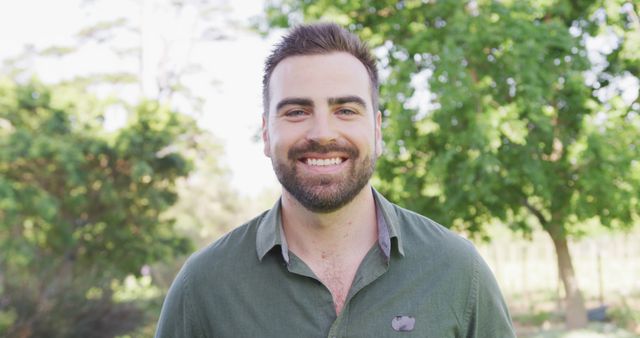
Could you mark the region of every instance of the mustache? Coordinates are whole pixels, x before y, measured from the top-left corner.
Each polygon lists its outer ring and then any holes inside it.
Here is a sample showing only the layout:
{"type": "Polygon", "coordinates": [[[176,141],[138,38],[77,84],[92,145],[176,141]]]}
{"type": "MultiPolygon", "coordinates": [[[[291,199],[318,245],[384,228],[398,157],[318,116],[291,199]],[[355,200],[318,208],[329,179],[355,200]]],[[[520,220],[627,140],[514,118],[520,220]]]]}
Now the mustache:
{"type": "Polygon", "coordinates": [[[315,153],[324,154],[332,152],[339,152],[346,153],[351,158],[356,158],[359,156],[359,152],[357,148],[352,146],[342,145],[335,143],[325,144],[321,144],[318,142],[313,140],[309,140],[304,144],[297,146],[291,148],[288,152],[288,158],[294,161],[301,157],[306,153],[311,152],[315,153]]]}

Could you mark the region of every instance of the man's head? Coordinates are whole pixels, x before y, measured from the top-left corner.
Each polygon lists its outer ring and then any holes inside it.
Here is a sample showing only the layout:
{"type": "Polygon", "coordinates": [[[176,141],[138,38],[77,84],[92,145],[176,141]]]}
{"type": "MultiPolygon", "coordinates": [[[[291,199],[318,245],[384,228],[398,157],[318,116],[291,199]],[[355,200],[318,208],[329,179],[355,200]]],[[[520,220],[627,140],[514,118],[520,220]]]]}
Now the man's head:
{"type": "MultiPolygon", "coordinates": [[[[375,166],[375,162],[381,151],[381,114],[374,106],[372,91],[372,73],[360,59],[347,51],[328,49],[321,53],[307,53],[300,47],[289,47],[300,52],[276,60],[273,56],[268,58],[265,77],[269,99],[263,115],[264,154],[271,158],[275,173],[286,191],[307,209],[316,212],[329,212],[337,210],[351,201],[367,186],[375,166]]],[[[357,40],[350,43],[361,45],[356,38],[335,25],[305,26],[296,28],[284,41],[291,40],[301,46],[317,47],[313,40],[319,36],[299,33],[303,30],[338,30],[343,35],[357,40]]],[[[273,55],[280,54],[277,49],[273,55]]]]}
{"type": "Polygon", "coordinates": [[[273,71],[280,62],[289,57],[295,56],[328,54],[338,52],[344,52],[350,54],[360,61],[366,69],[369,76],[372,106],[373,112],[378,111],[378,75],[375,58],[371,53],[367,45],[356,36],[337,25],[332,23],[319,23],[315,24],[297,26],[290,31],[275,48],[266,60],[264,69],[263,82],[263,114],[268,115],[270,107],[270,81],[273,71]]]}

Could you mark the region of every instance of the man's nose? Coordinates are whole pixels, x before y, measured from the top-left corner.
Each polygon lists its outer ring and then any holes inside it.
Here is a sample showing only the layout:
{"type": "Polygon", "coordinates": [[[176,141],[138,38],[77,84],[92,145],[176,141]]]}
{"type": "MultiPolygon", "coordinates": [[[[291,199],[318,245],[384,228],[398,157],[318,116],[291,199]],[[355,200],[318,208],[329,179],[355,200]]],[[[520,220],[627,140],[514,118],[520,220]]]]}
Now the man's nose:
{"type": "Polygon", "coordinates": [[[329,111],[316,111],[307,134],[307,139],[316,141],[322,144],[330,143],[335,141],[338,137],[338,133],[336,129],[335,121],[333,121],[332,116],[329,111]]]}

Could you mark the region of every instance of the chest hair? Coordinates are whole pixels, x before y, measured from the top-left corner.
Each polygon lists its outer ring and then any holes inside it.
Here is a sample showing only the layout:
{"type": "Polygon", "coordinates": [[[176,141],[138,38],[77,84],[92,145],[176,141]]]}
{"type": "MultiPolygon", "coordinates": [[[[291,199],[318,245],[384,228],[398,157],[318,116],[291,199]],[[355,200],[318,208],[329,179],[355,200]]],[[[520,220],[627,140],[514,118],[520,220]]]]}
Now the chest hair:
{"type": "Polygon", "coordinates": [[[355,275],[358,265],[356,264],[351,264],[343,261],[327,260],[323,260],[317,267],[317,272],[315,272],[320,280],[331,292],[335,308],[337,314],[339,314],[343,308],[355,275]]]}

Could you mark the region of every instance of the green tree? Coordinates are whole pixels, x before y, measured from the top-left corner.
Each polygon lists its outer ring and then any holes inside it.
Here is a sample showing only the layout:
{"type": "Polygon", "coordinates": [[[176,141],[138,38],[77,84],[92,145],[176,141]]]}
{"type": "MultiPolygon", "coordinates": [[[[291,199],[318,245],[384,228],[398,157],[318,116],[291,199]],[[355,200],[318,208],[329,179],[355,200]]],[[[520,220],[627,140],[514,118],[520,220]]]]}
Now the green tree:
{"type": "MultiPolygon", "coordinates": [[[[226,0],[204,1],[148,1],[120,2],[124,10],[114,14],[112,1],[82,1],[80,6],[86,20],[78,23],[79,29],[66,45],[26,45],[22,53],[3,62],[0,71],[13,79],[25,79],[36,75],[46,67],[68,69],[63,78],[49,79],[49,83],[57,83],[52,98],[59,101],[62,94],[69,96],[66,100],[74,103],[72,109],[62,109],[73,126],[74,134],[101,135],[97,139],[113,148],[115,136],[126,132],[131,139],[143,137],[131,124],[138,119],[140,109],[149,109],[153,118],[164,116],[167,109],[154,106],[169,107],[189,116],[197,116],[202,113],[204,98],[217,83],[211,80],[217,66],[205,61],[203,50],[212,47],[214,42],[230,38],[241,29],[228,14],[230,9],[226,0]],[[113,63],[88,62],[89,67],[75,67],[69,63],[79,59],[88,58],[95,53],[114,59],[113,63]],[[105,99],[98,102],[86,93],[94,93],[105,99]],[[149,98],[145,104],[136,106],[141,97],[149,98]],[[129,119],[123,128],[119,118],[129,119]]],[[[165,186],[172,194],[168,206],[156,209],[158,220],[176,225],[167,229],[163,241],[200,246],[211,241],[221,233],[249,217],[240,205],[256,205],[240,199],[236,191],[231,189],[227,169],[220,166],[223,149],[212,136],[196,128],[188,117],[173,116],[186,130],[161,151],[145,148],[140,152],[153,151],[157,154],[175,156],[190,164],[190,174],[175,175],[165,186]]],[[[82,318],[92,318],[93,322],[73,324],[60,305],[56,307],[59,316],[50,316],[51,312],[41,312],[38,333],[55,326],[60,328],[52,334],[66,335],[93,336],[99,331],[106,335],[112,332],[131,332],[136,336],[152,336],[163,294],[190,250],[166,250],[152,259],[144,260],[144,270],[149,276],[138,277],[144,284],[145,301],[130,297],[127,304],[118,303],[118,290],[130,280],[131,274],[110,275],[99,272],[104,263],[88,256],[82,271],[73,279],[61,280],[59,284],[69,290],[76,288],[84,290],[69,298],[65,292],[57,292],[41,298],[23,302],[35,310],[45,302],[83,309],[82,318]],[[128,319],[119,327],[104,312],[108,310],[128,319]],[[110,330],[100,330],[100,323],[109,323],[110,330]],[[141,325],[134,332],[132,323],[141,325]],[[100,295],[101,302],[91,301],[100,295]],[[40,320],[49,315],[49,321],[40,320]]],[[[29,314],[18,313],[13,305],[3,308],[0,300],[0,333],[12,323],[12,333],[19,329],[18,322],[36,322],[29,314]]],[[[48,263],[23,269],[23,279],[10,282],[15,285],[32,283],[43,275],[48,263]]],[[[12,130],[18,128],[0,118],[0,129],[12,130]]],[[[140,261],[124,260],[136,271],[140,272],[140,261]]],[[[84,210],[88,219],[99,209],[84,210]]],[[[84,141],[71,137],[68,146],[84,141]]],[[[25,328],[24,335],[38,335],[27,331],[30,324],[21,325],[25,328]]],[[[66,230],[62,227],[53,227],[51,233],[66,230]]],[[[131,202],[137,200],[144,197],[131,195],[131,202]]],[[[8,240],[22,233],[7,235],[8,240]]],[[[121,246],[115,237],[112,245],[121,246]]],[[[52,205],[52,213],[60,206],[52,205]]],[[[57,148],[51,154],[64,150],[57,148]]]]}
{"type": "Polygon", "coordinates": [[[16,337],[110,337],[130,331],[139,325],[144,315],[138,304],[114,299],[115,286],[128,275],[140,275],[144,265],[192,250],[191,242],[174,234],[172,219],[158,217],[176,201],[175,181],[189,173],[191,166],[183,156],[172,150],[198,131],[193,120],[163,107],[153,101],[147,101],[131,108],[130,119],[124,127],[113,133],[103,130],[103,104],[75,88],[61,86],[47,87],[34,81],[23,85],[3,78],[0,83],[0,250],[0,335],[16,337]]]}
{"type": "MultiPolygon", "coordinates": [[[[106,143],[105,149],[88,149],[97,152],[115,147],[115,138],[125,132],[130,140],[147,138],[132,124],[139,119],[141,109],[149,112],[145,119],[172,115],[168,128],[185,127],[184,133],[176,134],[172,144],[160,150],[153,147],[140,148],[139,157],[167,156],[179,158],[191,165],[182,173],[166,179],[167,205],[153,211],[159,222],[175,225],[162,230],[157,239],[162,239],[161,244],[199,247],[211,241],[223,232],[249,218],[248,209],[239,206],[257,204],[242,200],[230,186],[227,169],[219,165],[223,150],[216,139],[195,127],[189,118],[175,114],[157,106],[169,107],[189,116],[197,116],[202,113],[204,98],[217,83],[211,80],[218,65],[206,61],[204,50],[213,47],[215,42],[233,37],[240,29],[229,15],[228,1],[149,1],[119,2],[124,11],[114,13],[112,1],[82,1],[80,6],[86,18],[77,24],[80,28],[66,45],[26,45],[21,55],[4,60],[0,71],[13,79],[27,79],[51,67],[69,70],[60,78],[49,78],[49,83],[56,83],[51,95],[53,101],[73,102],[69,109],[61,108],[72,127],[74,136],[69,136],[67,146],[50,150],[51,157],[61,151],[86,152],[78,135],[101,136],[86,140],[106,143]],[[92,57],[96,53],[110,58],[115,62],[88,62],[89,67],[75,67],[71,62],[92,57]],[[104,99],[98,101],[86,93],[94,93],[104,99]],[[147,102],[138,106],[141,97],[149,98],[147,102]],[[121,119],[130,120],[124,127],[121,119]],[[79,149],[69,149],[77,143],[79,149]]],[[[98,260],[102,254],[87,258],[74,278],[60,279],[58,289],[66,291],[49,292],[46,296],[27,298],[39,287],[26,288],[22,294],[14,296],[11,303],[0,300],[0,335],[8,329],[13,334],[37,336],[55,327],[48,336],[94,336],[128,332],[135,336],[152,336],[164,293],[190,250],[163,250],[149,259],[133,261],[120,256],[121,264],[130,264],[131,271],[108,274],[101,272],[106,263],[98,260]],[[122,291],[132,279],[137,281],[139,294],[122,296],[122,291]],[[58,304],[45,311],[35,311],[45,304],[58,304]],[[130,273],[139,274],[141,266],[146,275],[133,278],[130,273]],[[65,312],[67,308],[77,309],[73,313],[65,312]]],[[[29,285],[48,278],[47,273],[58,271],[52,257],[43,255],[38,258],[44,264],[32,265],[32,255],[27,266],[13,266],[14,272],[22,272],[22,279],[12,278],[6,285],[29,285]]],[[[131,192],[130,203],[148,203],[149,197],[131,192]]],[[[10,120],[0,117],[0,131],[17,129],[10,120]]],[[[84,211],[85,218],[102,217],[94,214],[103,211],[98,207],[84,211]]],[[[135,243],[146,250],[163,247],[141,241],[135,243]]],[[[65,227],[53,226],[47,236],[58,236],[57,231],[68,231],[65,227]]],[[[120,234],[105,245],[120,247],[120,234]]],[[[125,184],[114,187],[113,195],[124,194],[125,184]]],[[[7,243],[24,234],[18,232],[6,235],[7,243]]],[[[49,212],[59,212],[60,204],[52,204],[49,212]]],[[[16,290],[0,290],[0,295],[6,297],[16,290]]],[[[12,251],[7,251],[7,256],[20,257],[12,251]]],[[[102,237],[92,238],[87,241],[103,241],[102,237]]],[[[71,161],[69,168],[83,163],[71,161]]],[[[0,286],[4,275],[0,264],[0,286]]],[[[5,89],[17,85],[7,82],[5,89]]],[[[142,164],[138,169],[146,170],[142,164]]]]}
{"type": "Polygon", "coordinates": [[[609,228],[627,228],[637,221],[640,186],[640,125],[638,96],[620,84],[624,77],[637,87],[640,64],[640,29],[636,5],[623,1],[504,1],[482,0],[463,1],[312,1],[272,0],[266,8],[271,26],[285,26],[305,20],[330,20],[345,25],[371,44],[379,57],[383,78],[381,93],[386,151],[379,163],[377,187],[391,199],[447,225],[476,234],[483,234],[485,225],[497,221],[507,224],[514,230],[529,233],[536,222],[549,234],[556,250],[559,275],[564,285],[567,323],[570,329],[586,325],[586,312],[568,246],[568,238],[585,233],[585,222],[594,220],[609,228]],[[610,50],[585,47],[594,36],[611,41],[610,50]]]}

